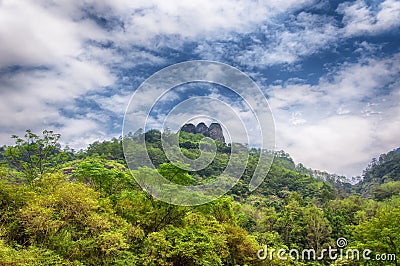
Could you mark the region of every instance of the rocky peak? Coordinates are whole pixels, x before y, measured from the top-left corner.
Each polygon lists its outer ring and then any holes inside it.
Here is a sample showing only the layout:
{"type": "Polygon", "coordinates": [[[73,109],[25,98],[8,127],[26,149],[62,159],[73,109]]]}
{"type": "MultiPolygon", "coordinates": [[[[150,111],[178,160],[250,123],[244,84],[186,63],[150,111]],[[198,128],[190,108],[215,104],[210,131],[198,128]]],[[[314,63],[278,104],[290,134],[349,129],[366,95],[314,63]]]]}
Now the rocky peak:
{"type": "Polygon", "coordinates": [[[190,123],[186,124],[181,128],[181,131],[187,132],[189,133],[196,134],[196,126],[194,124],[190,123]]]}
{"type": "Polygon", "coordinates": [[[222,129],[221,125],[218,123],[212,123],[208,129],[208,136],[211,138],[215,140],[218,140],[222,142],[225,142],[225,140],[222,129]]]}
{"type": "Polygon", "coordinates": [[[222,142],[226,142],[224,137],[222,128],[220,124],[218,123],[212,123],[209,128],[205,123],[201,122],[196,126],[190,123],[186,124],[182,126],[181,131],[182,131],[195,134],[201,134],[214,140],[218,140],[222,142]]]}
{"type": "Polygon", "coordinates": [[[202,134],[206,136],[208,131],[208,128],[206,124],[202,122],[200,123],[196,126],[196,130],[195,130],[197,134],[202,134]]]}

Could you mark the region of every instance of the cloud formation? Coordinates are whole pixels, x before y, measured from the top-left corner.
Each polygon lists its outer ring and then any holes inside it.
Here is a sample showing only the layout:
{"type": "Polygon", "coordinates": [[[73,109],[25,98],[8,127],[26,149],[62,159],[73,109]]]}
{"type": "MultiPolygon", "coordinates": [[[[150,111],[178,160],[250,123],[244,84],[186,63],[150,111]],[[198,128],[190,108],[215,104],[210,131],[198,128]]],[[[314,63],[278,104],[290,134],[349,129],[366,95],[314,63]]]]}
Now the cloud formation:
{"type": "Polygon", "coordinates": [[[400,2],[395,0],[386,0],[379,3],[377,7],[371,7],[363,0],[358,0],[354,2],[347,2],[340,4],[337,10],[339,13],[343,15],[344,30],[345,34],[350,36],[366,34],[372,34],[372,35],[398,27],[400,23],[400,2]]]}
{"type": "Polygon", "coordinates": [[[380,59],[370,59],[350,64],[343,64],[327,76],[321,78],[318,84],[314,85],[304,84],[285,84],[269,88],[271,97],[269,101],[272,107],[277,125],[277,141],[278,147],[287,151],[295,158],[302,158],[302,162],[314,168],[326,170],[340,174],[355,175],[360,174],[370,159],[377,156],[382,152],[390,150],[398,145],[394,132],[400,132],[400,125],[398,117],[400,108],[399,97],[400,68],[397,63],[400,59],[400,54],[396,54],[388,58],[380,59]]]}
{"type": "MultiPolygon", "coordinates": [[[[1,0],[0,8],[0,144],[10,144],[10,134],[22,134],[27,127],[37,131],[52,129],[62,134],[63,142],[77,148],[82,148],[93,141],[120,135],[124,110],[134,90],[150,75],[167,65],[193,59],[210,59],[233,65],[253,77],[263,89],[273,108],[278,131],[277,138],[279,147],[291,153],[295,160],[311,167],[349,175],[359,174],[371,158],[399,146],[395,133],[399,131],[399,57],[400,2],[393,0],[385,0],[375,3],[363,0],[334,2],[313,0],[290,1],[206,0],[185,1],[143,0],[55,1],[1,0]]],[[[213,97],[229,101],[229,97],[216,91],[213,97]]],[[[181,95],[175,94],[165,105],[173,103],[181,95]]],[[[239,113],[241,107],[232,103],[239,113]]]]}

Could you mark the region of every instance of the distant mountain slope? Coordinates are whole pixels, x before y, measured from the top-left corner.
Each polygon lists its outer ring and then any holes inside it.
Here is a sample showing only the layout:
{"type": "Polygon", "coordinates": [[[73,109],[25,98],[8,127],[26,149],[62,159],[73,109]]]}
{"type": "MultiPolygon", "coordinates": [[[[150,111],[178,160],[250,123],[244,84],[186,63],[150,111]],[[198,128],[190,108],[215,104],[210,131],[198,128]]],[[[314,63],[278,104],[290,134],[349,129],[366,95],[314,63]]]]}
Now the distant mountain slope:
{"type": "Polygon", "coordinates": [[[378,159],[374,158],[368,166],[364,171],[363,175],[363,179],[360,183],[356,185],[356,190],[362,195],[369,198],[374,197],[377,199],[381,199],[389,197],[393,194],[397,194],[400,190],[400,147],[385,154],[380,155],[378,159]]]}
{"type": "MultiPolygon", "coordinates": [[[[357,184],[347,177],[308,168],[301,163],[296,164],[287,152],[281,151],[276,151],[274,161],[268,176],[262,186],[255,192],[264,196],[276,196],[280,198],[287,192],[295,191],[306,197],[319,198],[345,197],[351,194],[358,194],[364,197],[382,200],[400,192],[400,147],[372,160],[362,175],[362,181],[357,184]]],[[[217,154],[214,161],[207,168],[197,172],[189,173],[200,182],[206,182],[222,173],[228,163],[232,145],[224,143],[221,126],[214,130],[215,125],[208,127],[202,122],[196,132],[196,125],[184,125],[179,134],[180,146],[185,156],[194,159],[200,154],[199,145],[200,141],[205,135],[209,136],[208,132],[211,128],[217,133],[213,138],[217,140],[217,154]],[[200,126],[205,128],[202,132],[200,126]]],[[[86,150],[77,152],[72,151],[70,159],[78,159],[96,155],[109,160],[114,160],[125,164],[122,146],[122,138],[99,142],[95,142],[89,145],[86,150]]],[[[147,144],[149,155],[156,167],[168,161],[163,151],[161,140],[162,132],[153,129],[139,134],[145,138],[147,144]]],[[[258,161],[259,150],[250,148],[250,156],[247,168],[240,182],[230,193],[240,198],[249,196],[248,185],[258,161]]],[[[0,163],[7,164],[4,156],[5,146],[0,148],[0,163]]]]}

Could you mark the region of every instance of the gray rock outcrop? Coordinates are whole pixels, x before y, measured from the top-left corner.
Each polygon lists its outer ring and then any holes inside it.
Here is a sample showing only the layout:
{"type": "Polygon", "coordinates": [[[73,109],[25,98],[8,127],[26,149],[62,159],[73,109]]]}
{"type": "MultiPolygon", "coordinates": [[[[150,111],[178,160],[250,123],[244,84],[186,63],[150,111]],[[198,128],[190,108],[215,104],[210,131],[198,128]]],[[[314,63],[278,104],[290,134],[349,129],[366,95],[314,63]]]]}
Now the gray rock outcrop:
{"type": "Polygon", "coordinates": [[[196,134],[196,126],[194,124],[188,123],[189,124],[185,124],[181,129],[181,131],[187,132],[189,133],[196,134]]]}
{"type": "Polygon", "coordinates": [[[226,142],[224,137],[222,128],[220,124],[218,123],[212,123],[209,128],[205,123],[201,122],[196,126],[190,123],[186,124],[182,126],[181,131],[182,131],[195,134],[201,134],[214,140],[218,140],[222,142],[226,142]]]}
{"type": "Polygon", "coordinates": [[[198,134],[202,134],[206,136],[207,136],[208,130],[208,128],[206,124],[202,122],[200,123],[196,126],[196,133],[198,134]]]}
{"type": "Polygon", "coordinates": [[[208,129],[208,136],[213,139],[216,140],[218,140],[222,142],[225,142],[225,138],[224,137],[222,128],[220,124],[218,123],[212,123],[208,129]]]}

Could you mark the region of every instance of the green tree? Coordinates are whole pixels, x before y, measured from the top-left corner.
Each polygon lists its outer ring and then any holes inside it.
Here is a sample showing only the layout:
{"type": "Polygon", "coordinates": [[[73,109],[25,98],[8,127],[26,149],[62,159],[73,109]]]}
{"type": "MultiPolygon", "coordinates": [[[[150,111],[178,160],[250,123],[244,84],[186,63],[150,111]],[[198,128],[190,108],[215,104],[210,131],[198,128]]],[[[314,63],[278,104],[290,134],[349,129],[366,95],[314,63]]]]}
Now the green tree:
{"type": "Polygon", "coordinates": [[[386,183],[385,183],[377,187],[373,192],[375,199],[381,201],[385,199],[389,198],[392,196],[400,194],[400,181],[391,181],[386,183]]]}
{"type": "Polygon", "coordinates": [[[194,180],[192,176],[188,174],[188,172],[180,167],[175,165],[171,163],[164,163],[160,165],[158,169],[158,173],[162,175],[163,177],[176,184],[185,185],[192,185],[194,180]]]}
{"type": "Polygon", "coordinates": [[[330,232],[331,234],[331,229],[329,225],[329,221],[325,218],[322,210],[318,208],[314,205],[308,205],[304,210],[304,221],[306,226],[305,231],[306,229],[306,239],[309,245],[316,250],[320,250],[322,245],[329,240],[330,232]]]}
{"type": "Polygon", "coordinates": [[[358,196],[351,196],[344,199],[338,199],[328,202],[324,208],[325,216],[329,221],[332,231],[331,237],[334,239],[337,239],[341,237],[350,238],[349,226],[358,224],[358,216],[359,212],[365,209],[366,201],[362,198],[358,196]]]}
{"type": "Polygon", "coordinates": [[[301,197],[298,193],[291,193],[287,200],[287,203],[279,214],[279,217],[275,225],[275,227],[280,234],[285,244],[290,247],[290,246],[303,245],[305,241],[304,238],[304,210],[303,201],[301,197]]]}
{"type": "Polygon", "coordinates": [[[58,141],[59,141],[60,135],[48,130],[43,131],[42,136],[36,135],[30,130],[27,130],[23,138],[13,134],[12,138],[15,139],[15,146],[8,146],[4,154],[9,166],[16,169],[24,174],[25,178],[30,182],[44,173],[48,172],[52,172],[57,165],[68,160],[68,155],[65,151],[61,150],[61,146],[58,141]]]}
{"type": "Polygon", "coordinates": [[[64,169],[72,171],[71,176],[77,180],[86,183],[94,189],[103,193],[104,195],[109,196],[116,194],[126,189],[136,189],[137,186],[127,168],[117,162],[95,157],[89,157],[80,161],[76,161],[69,164],[64,169]]]}
{"type": "Polygon", "coordinates": [[[86,155],[91,156],[96,155],[96,154],[108,159],[116,160],[121,163],[124,163],[124,157],[122,145],[122,139],[113,138],[109,141],[105,141],[101,142],[97,141],[89,145],[85,153],[86,155]]]}
{"type": "MultiPolygon", "coordinates": [[[[400,264],[400,258],[398,255],[400,252],[400,228],[399,224],[400,218],[400,197],[394,197],[383,204],[377,211],[375,215],[360,222],[359,224],[352,227],[353,236],[356,241],[355,246],[361,249],[369,249],[376,253],[396,254],[397,258],[396,265],[400,264]]],[[[380,262],[372,261],[371,265],[381,265],[380,262]]]]}
{"type": "Polygon", "coordinates": [[[81,183],[70,183],[63,176],[52,174],[44,177],[33,185],[33,192],[22,207],[14,214],[14,218],[17,222],[18,227],[14,227],[14,232],[10,232],[11,235],[21,235],[20,240],[25,240],[19,245],[39,246],[53,251],[63,258],[67,258],[72,261],[76,260],[88,265],[111,265],[128,253],[136,252],[141,239],[144,235],[141,229],[128,223],[120,217],[116,216],[111,203],[109,199],[100,198],[100,193],[81,183]]]}
{"type": "Polygon", "coordinates": [[[172,205],[155,199],[149,194],[139,191],[131,191],[127,190],[122,192],[116,203],[115,209],[118,214],[132,224],[138,226],[143,229],[146,234],[159,231],[169,225],[178,226],[182,225],[183,218],[185,217],[186,213],[190,208],[181,206],[172,205]]]}

